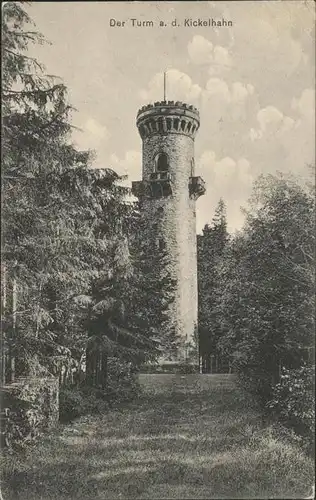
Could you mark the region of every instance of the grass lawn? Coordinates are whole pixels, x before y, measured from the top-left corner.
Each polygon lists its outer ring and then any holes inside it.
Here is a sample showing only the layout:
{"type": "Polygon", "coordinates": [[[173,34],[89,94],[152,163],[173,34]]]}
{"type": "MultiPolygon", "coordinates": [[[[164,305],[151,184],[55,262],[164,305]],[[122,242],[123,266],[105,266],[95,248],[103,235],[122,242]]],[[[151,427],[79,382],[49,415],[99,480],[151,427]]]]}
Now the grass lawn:
{"type": "Polygon", "coordinates": [[[272,428],[263,428],[259,412],[247,396],[236,386],[233,375],[167,375],[141,375],[140,380],[145,392],[143,396],[129,404],[103,415],[81,418],[71,425],[61,427],[28,450],[23,457],[9,457],[4,459],[3,486],[3,500],[110,500],[135,498],[139,499],[232,498],[303,498],[307,496],[313,482],[314,464],[297,446],[281,439],[272,428]]]}

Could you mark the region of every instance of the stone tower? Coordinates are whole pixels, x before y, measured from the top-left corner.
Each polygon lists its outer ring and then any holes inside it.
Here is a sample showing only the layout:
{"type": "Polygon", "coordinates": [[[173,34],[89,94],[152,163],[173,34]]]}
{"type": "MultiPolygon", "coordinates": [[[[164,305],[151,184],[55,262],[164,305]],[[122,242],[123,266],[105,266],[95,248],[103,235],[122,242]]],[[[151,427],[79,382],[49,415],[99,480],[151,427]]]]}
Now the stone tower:
{"type": "MultiPolygon", "coordinates": [[[[197,198],[205,193],[205,184],[201,177],[195,176],[194,150],[194,140],[200,124],[199,113],[195,107],[181,102],[163,101],[141,107],[137,115],[137,125],[142,141],[142,180],[131,183],[133,194],[139,198],[148,233],[147,237],[154,240],[157,253],[162,247],[167,250],[169,258],[169,272],[176,282],[175,295],[170,316],[176,328],[177,334],[182,341],[174,362],[186,361],[188,354],[187,344],[192,342],[197,328],[197,261],[196,238],[196,215],[195,206],[197,198]]],[[[198,354],[194,362],[198,363],[198,354]]]]}

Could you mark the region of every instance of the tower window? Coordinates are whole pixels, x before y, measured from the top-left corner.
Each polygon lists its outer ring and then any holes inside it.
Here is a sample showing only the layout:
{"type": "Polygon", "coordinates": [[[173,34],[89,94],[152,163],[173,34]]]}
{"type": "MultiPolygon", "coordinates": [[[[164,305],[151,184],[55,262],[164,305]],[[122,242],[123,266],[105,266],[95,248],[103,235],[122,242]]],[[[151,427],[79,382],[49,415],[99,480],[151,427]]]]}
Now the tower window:
{"type": "Polygon", "coordinates": [[[142,124],[139,128],[140,134],[142,138],[145,136],[145,130],[143,125],[142,124]]]}
{"type": "Polygon", "coordinates": [[[162,119],[158,119],[158,130],[159,132],[163,132],[164,128],[163,130],[163,123],[162,119]]]}
{"type": "Polygon", "coordinates": [[[184,131],[186,126],[186,124],[185,120],[182,120],[181,123],[181,127],[182,131],[184,131]]]}
{"type": "Polygon", "coordinates": [[[162,252],[165,248],[165,242],[163,238],[157,238],[156,241],[156,247],[159,252],[162,252]]]}
{"type": "Polygon", "coordinates": [[[163,153],[160,153],[156,158],[156,171],[161,172],[170,170],[169,169],[169,160],[167,154],[163,153]]]}

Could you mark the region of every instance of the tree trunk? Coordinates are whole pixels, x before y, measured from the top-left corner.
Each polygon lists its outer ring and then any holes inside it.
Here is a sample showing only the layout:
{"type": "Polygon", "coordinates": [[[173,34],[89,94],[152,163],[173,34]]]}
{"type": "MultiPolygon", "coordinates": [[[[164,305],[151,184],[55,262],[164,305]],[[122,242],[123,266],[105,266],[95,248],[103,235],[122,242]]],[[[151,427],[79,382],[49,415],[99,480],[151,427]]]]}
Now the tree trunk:
{"type": "MultiPolygon", "coordinates": [[[[6,312],[7,292],[7,287],[6,266],[4,262],[2,265],[2,272],[1,287],[2,291],[1,295],[2,299],[1,314],[1,323],[3,324],[6,312]]],[[[4,335],[1,335],[1,371],[0,375],[1,379],[1,385],[5,384],[6,380],[6,347],[5,342],[4,335]]]]}
{"type": "Polygon", "coordinates": [[[101,386],[104,390],[105,389],[107,385],[108,367],[108,355],[107,357],[106,353],[102,352],[101,357],[101,386]]]}
{"type": "Polygon", "coordinates": [[[43,278],[42,276],[40,281],[39,288],[39,297],[38,302],[36,308],[37,311],[36,316],[36,322],[35,337],[38,338],[39,331],[40,327],[40,306],[42,294],[43,282],[43,278]]]}
{"type": "Polygon", "coordinates": [[[16,331],[16,327],[17,295],[17,282],[16,277],[14,272],[12,283],[12,326],[9,347],[9,382],[15,382],[15,353],[16,331]]]}
{"type": "Polygon", "coordinates": [[[203,373],[203,360],[202,356],[199,356],[199,372],[200,374],[203,373]]]}
{"type": "Polygon", "coordinates": [[[101,385],[102,377],[102,366],[101,353],[99,349],[95,354],[95,386],[98,387],[101,385]]]}
{"type": "Polygon", "coordinates": [[[86,382],[89,386],[93,386],[93,353],[92,353],[90,348],[88,347],[86,350],[86,382]]]}

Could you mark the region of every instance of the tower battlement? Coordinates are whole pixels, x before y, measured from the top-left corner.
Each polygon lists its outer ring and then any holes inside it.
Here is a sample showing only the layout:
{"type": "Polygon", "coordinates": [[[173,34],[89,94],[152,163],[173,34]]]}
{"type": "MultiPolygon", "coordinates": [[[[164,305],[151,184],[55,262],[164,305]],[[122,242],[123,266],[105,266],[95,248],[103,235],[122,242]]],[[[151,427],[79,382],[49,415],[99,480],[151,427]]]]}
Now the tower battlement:
{"type": "Polygon", "coordinates": [[[185,109],[194,110],[199,116],[199,112],[197,108],[192,105],[187,104],[180,101],[159,101],[152,104],[148,104],[144,106],[138,111],[137,116],[143,112],[144,111],[158,107],[171,107],[169,106],[176,107],[181,107],[185,109]]]}
{"type": "Polygon", "coordinates": [[[200,118],[199,111],[193,105],[189,105],[180,101],[158,101],[153,104],[149,104],[143,107],[138,111],[136,123],[141,137],[143,139],[152,135],[157,134],[165,135],[174,133],[187,135],[194,139],[200,124],[200,118]]]}

